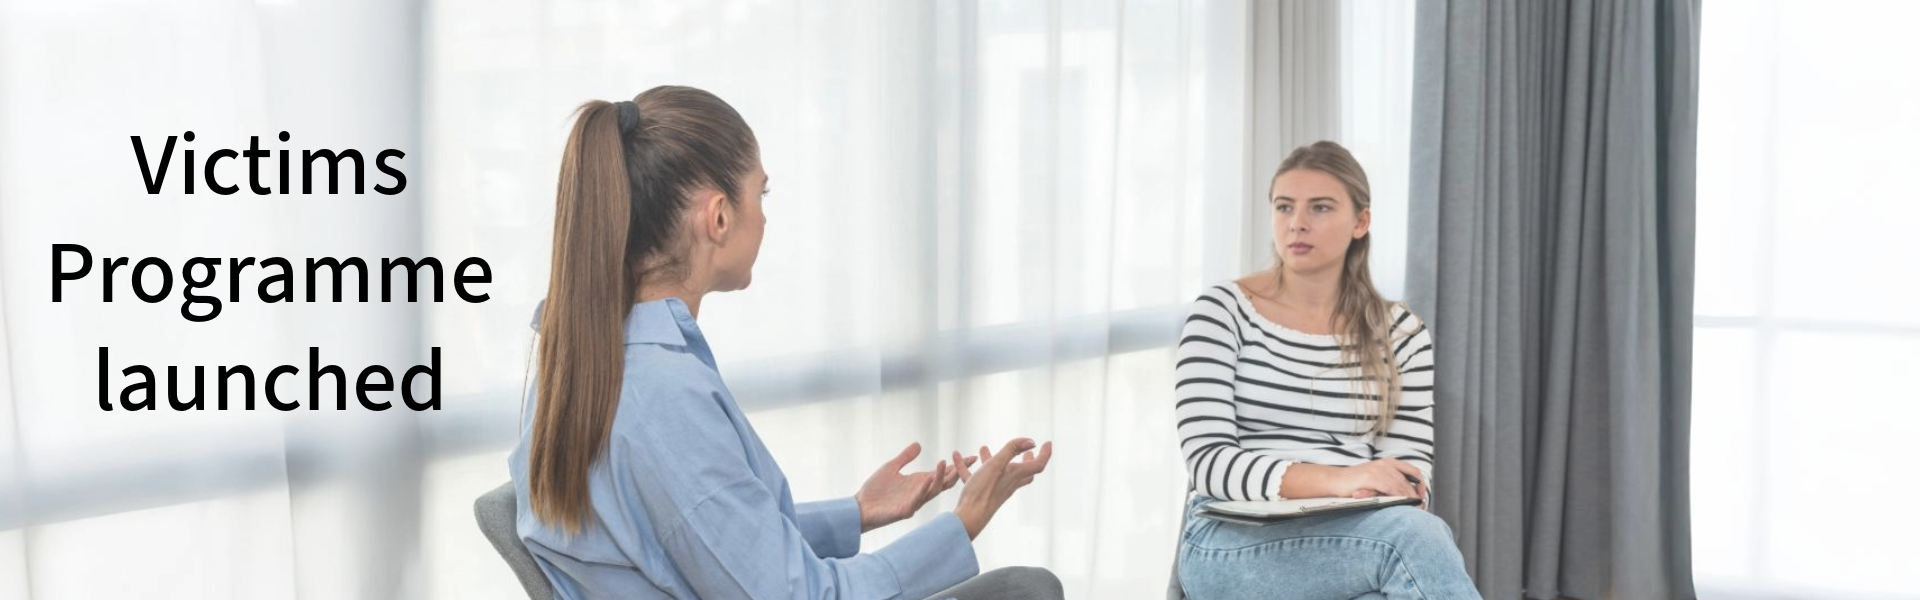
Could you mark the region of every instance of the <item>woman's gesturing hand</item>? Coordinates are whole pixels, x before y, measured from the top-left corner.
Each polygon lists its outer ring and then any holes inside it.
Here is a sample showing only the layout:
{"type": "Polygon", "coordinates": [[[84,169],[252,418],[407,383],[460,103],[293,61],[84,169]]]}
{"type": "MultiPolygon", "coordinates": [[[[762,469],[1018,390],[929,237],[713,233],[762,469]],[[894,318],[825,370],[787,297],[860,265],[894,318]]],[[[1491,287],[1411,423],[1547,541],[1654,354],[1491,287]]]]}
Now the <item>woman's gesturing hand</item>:
{"type": "Polygon", "coordinates": [[[867,531],[911,517],[927,502],[953,486],[967,467],[976,461],[976,457],[967,457],[963,460],[955,452],[955,463],[951,466],[945,461],[938,462],[934,470],[905,474],[900,471],[920,454],[921,444],[912,443],[891,460],[881,466],[863,485],[855,497],[860,509],[862,532],[867,531]]]}
{"type": "MultiPolygon", "coordinates": [[[[1051,457],[1051,442],[1040,445],[1037,456],[1034,451],[1035,442],[1027,437],[1010,440],[998,453],[993,453],[985,445],[980,448],[979,469],[971,471],[963,467],[959,469],[959,477],[965,482],[960,500],[955,512],[966,528],[970,538],[976,538],[1006,500],[1017,490],[1032,482],[1035,476],[1045,469],[1051,457]],[[1022,458],[1015,462],[1016,455],[1022,458]]],[[[957,465],[962,461],[961,455],[955,451],[953,458],[957,465]]],[[[966,460],[971,464],[972,456],[966,460]]]]}

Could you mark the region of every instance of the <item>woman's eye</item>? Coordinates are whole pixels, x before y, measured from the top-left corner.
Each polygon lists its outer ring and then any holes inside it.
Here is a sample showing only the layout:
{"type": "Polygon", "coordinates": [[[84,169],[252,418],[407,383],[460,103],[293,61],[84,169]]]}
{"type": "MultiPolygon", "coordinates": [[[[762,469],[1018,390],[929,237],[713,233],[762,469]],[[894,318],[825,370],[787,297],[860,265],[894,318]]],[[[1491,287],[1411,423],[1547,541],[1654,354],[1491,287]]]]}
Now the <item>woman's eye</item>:
{"type": "Polygon", "coordinates": [[[1316,212],[1330,212],[1332,209],[1332,207],[1328,205],[1323,204],[1321,205],[1316,205],[1315,208],[1316,212]]]}
{"type": "Polygon", "coordinates": [[[1275,204],[1275,211],[1283,213],[1288,213],[1292,211],[1292,206],[1284,204],[1275,204]]]}

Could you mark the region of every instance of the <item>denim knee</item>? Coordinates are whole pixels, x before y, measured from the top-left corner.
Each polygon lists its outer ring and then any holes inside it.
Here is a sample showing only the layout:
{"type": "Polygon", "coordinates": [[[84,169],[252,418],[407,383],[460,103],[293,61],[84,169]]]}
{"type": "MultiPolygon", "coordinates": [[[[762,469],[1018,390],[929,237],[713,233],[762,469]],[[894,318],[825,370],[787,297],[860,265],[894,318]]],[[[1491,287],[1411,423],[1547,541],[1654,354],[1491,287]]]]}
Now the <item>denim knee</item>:
{"type": "Polygon", "coordinates": [[[1453,547],[1455,542],[1451,528],[1443,519],[1428,511],[1409,506],[1383,508],[1376,512],[1375,519],[1389,533],[1388,537],[1398,545],[1411,547],[1434,546],[1453,547]]]}

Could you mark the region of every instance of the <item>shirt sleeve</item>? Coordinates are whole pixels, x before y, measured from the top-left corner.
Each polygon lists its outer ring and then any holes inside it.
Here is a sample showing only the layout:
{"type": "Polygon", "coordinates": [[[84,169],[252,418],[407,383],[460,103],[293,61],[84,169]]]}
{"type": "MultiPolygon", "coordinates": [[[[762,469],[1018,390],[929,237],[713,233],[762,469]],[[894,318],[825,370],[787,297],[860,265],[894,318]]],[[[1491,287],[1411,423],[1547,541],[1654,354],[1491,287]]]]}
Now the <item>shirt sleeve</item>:
{"type": "Polygon", "coordinates": [[[1409,312],[1404,313],[1395,337],[1394,354],[1401,381],[1401,395],[1397,409],[1385,435],[1375,445],[1375,458],[1393,458],[1407,462],[1421,470],[1424,480],[1431,484],[1434,461],[1434,363],[1433,340],[1423,321],[1409,312]]]}
{"type": "Polygon", "coordinates": [[[860,508],[853,496],[839,499],[795,504],[796,524],[817,555],[823,558],[844,558],[859,554],[861,534],[860,508]]]}
{"type": "MultiPolygon", "coordinates": [[[[855,555],[847,542],[831,539],[817,551],[799,518],[781,511],[783,498],[764,484],[749,467],[746,450],[721,405],[720,390],[703,382],[653,381],[642,428],[613,436],[608,449],[616,482],[624,506],[654,524],[665,555],[700,598],[862,599],[923,598],[978,573],[977,561],[962,523],[952,513],[944,513],[873,554],[855,555]]],[[[836,528],[833,519],[845,519],[845,505],[814,510],[805,527],[836,528]]],[[[845,534],[822,531],[825,539],[845,534]]]]}
{"type": "Polygon", "coordinates": [[[1176,350],[1175,385],[1177,431],[1192,487],[1203,496],[1225,500],[1278,500],[1282,478],[1292,462],[1241,449],[1233,382],[1240,344],[1237,322],[1225,306],[1231,299],[1215,287],[1194,302],[1176,350]]]}

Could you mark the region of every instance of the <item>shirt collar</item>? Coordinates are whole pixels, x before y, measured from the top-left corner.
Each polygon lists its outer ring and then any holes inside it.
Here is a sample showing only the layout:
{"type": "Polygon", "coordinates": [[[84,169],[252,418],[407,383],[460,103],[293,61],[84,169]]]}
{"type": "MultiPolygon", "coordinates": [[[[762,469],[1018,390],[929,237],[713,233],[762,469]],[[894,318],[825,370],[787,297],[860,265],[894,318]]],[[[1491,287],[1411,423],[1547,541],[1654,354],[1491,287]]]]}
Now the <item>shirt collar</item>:
{"type": "MultiPolygon", "coordinates": [[[[625,345],[649,344],[690,347],[706,350],[704,337],[685,303],[679,297],[668,297],[632,305],[626,318],[624,340],[625,345]]],[[[530,326],[538,333],[546,302],[542,300],[536,307],[530,326]]]]}
{"type": "Polygon", "coordinates": [[[687,346],[689,337],[699,337],[698,327],[684,302],[675,296],[636,304],[631,307],[626,319],[625,340],[626,345],[645,344],[687,346]]]}

